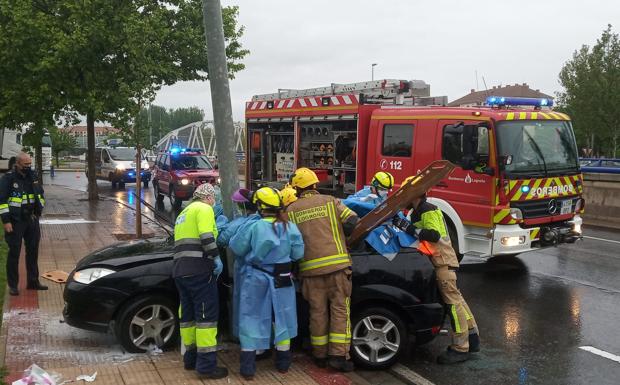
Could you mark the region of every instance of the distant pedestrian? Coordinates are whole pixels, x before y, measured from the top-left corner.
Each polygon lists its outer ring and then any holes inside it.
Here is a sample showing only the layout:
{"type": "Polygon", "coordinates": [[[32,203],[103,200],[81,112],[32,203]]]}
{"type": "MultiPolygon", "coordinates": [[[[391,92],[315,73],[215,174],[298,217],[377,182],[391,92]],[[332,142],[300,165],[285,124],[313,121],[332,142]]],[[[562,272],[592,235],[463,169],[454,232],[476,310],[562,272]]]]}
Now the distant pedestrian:
{"type": "MultiPolygon", "coordinates": [[[[459,263],[447,232],[442,212],[434,205],[426,201],[426,196],[415,199],[409,206],[411,221],[397,217],[392,221],[395,226],[411,235],[416,236],[420,242],[419,251],[428,256],[435,268],[439,291],[447,308],[452,328],[452,344],[436,359],[439,364],[451,364],[465,361],[470,358],[470,354],[480,351],[479,331],[473,315],[457,286],[457,272],[459,267],[459,263]]],[[[403,185],[412,179],[404,180],[403,185]]]]}
{"type": "Polygon", "coordinates": [[[7,271],[7,281],[9,288],[9,294],[15,296],[19,295],[18,285],[19,279],[18,266],[23,238],[26,251],[27,289],[36,290],[47,290],[48,288],[39,282],[38,259],[38,253],[40,238],[39,218],[45,205],[44,192],[31,168],[32,164],[31,156],[22,152],[17,155],[13,168],[0,179],[0,216],[4,225],[5,239],[9,248],[6,267],[7,271]]]}
{"type": "Polygon", "coordinates": [[[180,297],[180,307],[179,311],[181,340],[186,350],[184,354],[184,369],[190,370],[196,369],[200,378],[209,379],[225,378],[228,374],[227,368],[217,366],[217,336],[219,309],[217,279],[223,268],[216,242],[218,233],[212,206],[215,204],[215,190],[211,184],[206,183],[197,187],[193,194],[193,200],[177,217],[174,230],[174,258],[172,274],[180,297]]]}

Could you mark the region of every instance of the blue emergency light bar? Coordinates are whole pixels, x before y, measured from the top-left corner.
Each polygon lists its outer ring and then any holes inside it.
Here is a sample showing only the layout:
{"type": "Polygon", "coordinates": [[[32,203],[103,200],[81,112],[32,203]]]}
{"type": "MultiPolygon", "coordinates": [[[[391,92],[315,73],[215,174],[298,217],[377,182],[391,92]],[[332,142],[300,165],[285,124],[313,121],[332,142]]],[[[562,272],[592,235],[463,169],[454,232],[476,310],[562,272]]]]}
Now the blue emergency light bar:
{"type": "Polygon", "coordinates": [[[511,97],[491,96],[486,99],[486,104],[490,106],[523,106],[546,107],[553,107],[553,100],[546,98],[535,98],[515,97],[511,97]]]}
{"type": "Polygon", "coordinates": [[[177,155],[181,153],[191,152],[202,153],[202,149],[196,148],[186,148],[172,147],[167,151],[169,151],[171,155],[177,155]]]}

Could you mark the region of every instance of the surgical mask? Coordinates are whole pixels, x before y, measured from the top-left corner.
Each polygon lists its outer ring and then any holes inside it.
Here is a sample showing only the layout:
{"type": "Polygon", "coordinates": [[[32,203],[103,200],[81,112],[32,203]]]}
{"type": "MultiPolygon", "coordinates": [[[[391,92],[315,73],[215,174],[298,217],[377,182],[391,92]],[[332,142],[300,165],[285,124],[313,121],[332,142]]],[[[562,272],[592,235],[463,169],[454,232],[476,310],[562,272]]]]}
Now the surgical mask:
{"type": "Polygon", "coordinates": [[[386,198],[388,194],[388,191],[383,189],[378,189],[377,194],[382,198],[386,198]]]}

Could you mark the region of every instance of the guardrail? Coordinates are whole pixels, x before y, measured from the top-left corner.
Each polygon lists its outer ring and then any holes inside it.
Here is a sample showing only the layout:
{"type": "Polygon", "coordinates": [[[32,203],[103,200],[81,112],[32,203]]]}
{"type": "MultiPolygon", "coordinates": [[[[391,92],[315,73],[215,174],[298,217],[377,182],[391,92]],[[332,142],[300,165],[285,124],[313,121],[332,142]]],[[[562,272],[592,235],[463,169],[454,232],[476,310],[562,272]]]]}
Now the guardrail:
{"type": "Polygon", "coordinates": [[[590,225],[620,229],[620,174],[594,173],[584,173],[584,197],[586,201],[584,217],[584,222],[590,225]]]}

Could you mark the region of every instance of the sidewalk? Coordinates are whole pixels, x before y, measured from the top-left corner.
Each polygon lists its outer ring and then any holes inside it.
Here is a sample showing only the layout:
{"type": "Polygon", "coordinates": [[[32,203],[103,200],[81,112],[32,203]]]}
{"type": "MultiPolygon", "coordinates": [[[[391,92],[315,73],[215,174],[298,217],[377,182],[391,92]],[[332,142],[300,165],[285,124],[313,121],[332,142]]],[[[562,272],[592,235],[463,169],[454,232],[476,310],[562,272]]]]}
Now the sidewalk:
{"type": "MultiPolygon", "coordinates": [[[[22,371],[34,363],[50,372],[55,372],[62,375],[62,381],[73,380],[80,374],[92,375],[96,370],[97,376],[94,385],[181,384],[203,384],[194,374],[183,369],[180,353],[176,351],[155,355],[125,353],[112,335],[95,333],[74,328],[62,323],[63,300],[62,295],[63,285],[42,279],[50,290],[38,292],[25,289],[25,264],[22,256],[20,268],[20,295],[14,298],[6,294],[0,338],[0,359],[10,373],[6,379],[8,384],[21,377],[22,371]]],[[[135,230],[135,216],[131,210],[111,200],[88,203],[85,193],[56,186],[46,186],[46,207],[43,219],[83,219],[97,222],[83,224],[41,224],[42,234],[39,261],[40,273],[56,269],[70,272],[78,260],[93,250],[116,242],[135,230]]],[[[358,373],[344,375],[315,367],[304,353],[298,352],[294,356],[294,363],[288,374],[282,375],[273,369],[273,364],[268,360],[257,362],[257,377],[250,384],[371,384],[358,373]]],[[[224,344],[218,356],[220,362],[228,367],[231,374],[228,379],[203,382],[207,384],[247,384],[238,374],[238,346],[234,344],[224,344]]],[[[158,229],[144,221],[144,233],[158,233],[158,229]]]]}

